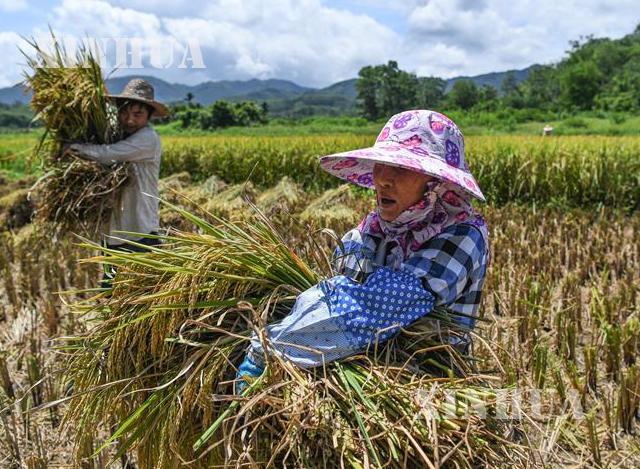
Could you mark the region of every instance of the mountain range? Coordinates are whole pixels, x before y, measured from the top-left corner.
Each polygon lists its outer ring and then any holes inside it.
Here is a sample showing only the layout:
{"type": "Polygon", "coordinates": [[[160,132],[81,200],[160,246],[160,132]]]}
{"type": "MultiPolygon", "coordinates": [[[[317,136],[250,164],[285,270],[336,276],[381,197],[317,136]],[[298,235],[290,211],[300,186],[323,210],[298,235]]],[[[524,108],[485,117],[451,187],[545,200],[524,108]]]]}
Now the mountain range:
{"type": "MultiPolygon", "coordinates": [[[[155,88],[156,100],[166,103],[185,101],[189,92],[193,95],[192,100],[203,105],[208,105],[220,99],[226,99],[232,101],[267,101],[271,115],[276,116],[294,115],[298,117],[305,114],[315,114],[325,108],[333,113],[342,114],[354,108],[357,93],[356,88],[356,78],[339,82],[324,88],[318,89],[301,86],[290,81],[277,79],[234,81],[225,80],[204,82],[194,86],[167,82],[156,77],[144,76],[155,88]]],[[[462,80],[471,80],[479,86],[490,85],[499,90],[507,73],[513,72],[518,82],[524,81],[533,66],[525,69],[491,73],[468,77],[458,77],[447,79],[447,89],[451,88],[455,82],[462,80]]],[[[0,103],[11,104],[17,102],[28,104],[31,93],[25,93],[21,84],[12,87],[0,88],[0,103]]],[[[119,93],[131,76],[108,78],[106,84],[109,91],[113,93],[119,93]]]]}

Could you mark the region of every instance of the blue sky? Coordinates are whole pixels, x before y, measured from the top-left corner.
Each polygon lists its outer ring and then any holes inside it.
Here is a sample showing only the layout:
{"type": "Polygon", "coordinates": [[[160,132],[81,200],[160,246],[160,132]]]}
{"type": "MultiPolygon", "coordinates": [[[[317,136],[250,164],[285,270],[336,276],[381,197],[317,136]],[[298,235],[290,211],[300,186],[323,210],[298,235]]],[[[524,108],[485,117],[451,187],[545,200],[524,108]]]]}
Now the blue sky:
{"type": "Polygon", "coordinates": [[[387,26],[399,34],[403,34],[407,29],[407,17],[405,12],[400,9],[393,7],[393,3],[381,2],[369,2],[362,0],[330,0],[322,3],[331,8],[339,9],[345,9],[356,14],[368,15],[379,23],[387,26]]]}
{"type": "MultiPolygon", "coordinates": [[[[115,38],[142,38],[142,70],[118,69],[115,74],[155,75],[168,81],[194,84],[209,80],[263,78],[283,78],[308,86],[321,87],[356,76],[362,66],[396,60],[402,68],[424,76],[452,77],[523,68],[535,63],[552,63],[563,57],[569,41],[590,34],[601,37],[618,38],[633,31],[640,20],[639,0],[516,0],[509,2],[497,0],[213,0],[202,2],[191,0],[59,0],[46,2],[42,0],[0,0],[0,52],[5,66],[0,68],[0,88],[21,80],[20,35],[43,37],[49,23],[60,37],[80,38],[84,37],[111,38],[107,50],[107,71],[116,65],[115,38]],[[171,67],[163,69],[151,65],[152,38],[162,38],[166,47],[174,40],[174,60],[171,67]],[[205,68],[178,68],[189,40],[197,41],[205,68]]],[[[169,59],[168,50],[163,49],[163,59],[169,59]]]]}
{"type": "Polygon", "coordinates": [[[0,1],[0,30],[5,31],[15,31],[19,33],[28,33],[34,26],[46,24],[46,14],[50,11],[51,7],[55,2],[39,0],[31,0],[27,1],[5,1],[7,2],[0,1]],[[5,3],[14,5],[7,9],[5,3]]]}
{"type": "MultiPolygon", "coordinates": [[[[0,30],[14,30],[22,34],[27,33],[37,26],[47,25],[47,13],[51,13],[52,7],[61,5],[63,1],[24,0],[25,7],[14,10],[4,10],[0,1],[0,30]]],[[[389,7],[383,2],[369,2],[357,0],[330,0],[323,3],[329,7],[338,10],[346,9],[354,13],[368,15],[380,23],[385,24],[397,32],[402,33],[406,28],[406,16],[403,12],[389,7]]],[[[12,1],[13,4],[21,2],[12,1]]]]}

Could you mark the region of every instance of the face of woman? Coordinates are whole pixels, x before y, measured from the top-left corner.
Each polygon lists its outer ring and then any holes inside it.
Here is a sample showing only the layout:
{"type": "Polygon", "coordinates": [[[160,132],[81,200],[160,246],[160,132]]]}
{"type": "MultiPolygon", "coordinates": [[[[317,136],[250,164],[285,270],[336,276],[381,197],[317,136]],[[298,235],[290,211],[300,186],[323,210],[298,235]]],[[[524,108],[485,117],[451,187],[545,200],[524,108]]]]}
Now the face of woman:
{"type": "Polygon", "coordinates": [[[418,202],[423,196],[427,189],[428,182],[435,180],[435,178],[412,170],[377,163],[374,165],[373,174],[373,180],[376,191],[379,214],[384,221],[393,221],[403,212],[408,208],[418,202]]]}

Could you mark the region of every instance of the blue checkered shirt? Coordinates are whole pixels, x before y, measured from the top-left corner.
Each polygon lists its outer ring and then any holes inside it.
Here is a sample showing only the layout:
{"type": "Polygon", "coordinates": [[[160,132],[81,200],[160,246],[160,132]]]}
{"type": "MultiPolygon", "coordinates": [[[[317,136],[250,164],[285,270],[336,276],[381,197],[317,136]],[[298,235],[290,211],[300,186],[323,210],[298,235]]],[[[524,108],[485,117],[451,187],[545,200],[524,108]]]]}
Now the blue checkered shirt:
{"type": "MultiPolygon", "coordinates": [[[[401,268],[421,279],[425,289],[434,294],[436,306],[444,306],[453,311],[461,313],[466,316],[453,315],[452,319],[460,325],[472,329],[475,325],[478,310],[488,262],[488,254],[483,237],[477,228],[467,224],[455,224],[429,240],[409,258],[401,264],[401,268]]],[[[342,238],[342,247],[337,247],[334,253],[333,262],[335,271],[361,283],[375,270],[382,265],[394,265],[395,259],[391,250],[392,244],[384,242],[380,236],[364,235],[354,228],[342,238]],[[385,254],[379,251],[385,249],[385,254]]]]}
{"type": "MultiPolygon", "coordinates": [[[[474,328],[488,260],[483,238],[479,231],[470,225],[458,224],[450,227],[428,241],[396,270],[387,267],[396,263],[391,245],[376,236],[364,236],[356,229],[350,231],[342,238],[342,245],[335,250],[333,260],[337,276],[322,282],[299,295],[292,312],[279,323],[267,326],[270,353],[275,353],[301,367],[313,367],[357,353],[369,344],[385,340],[420,317],[428,315],[437,306],[445,306],[466,316],[451,315],[451,319],[465,328],[474,328]]],[[[253,335],[248,356],[255,364],[264,365],[264,346],[257,337],[253,335]]],[[[470,340],[467,336],[449,341],[464,352],[470,340]]]]}

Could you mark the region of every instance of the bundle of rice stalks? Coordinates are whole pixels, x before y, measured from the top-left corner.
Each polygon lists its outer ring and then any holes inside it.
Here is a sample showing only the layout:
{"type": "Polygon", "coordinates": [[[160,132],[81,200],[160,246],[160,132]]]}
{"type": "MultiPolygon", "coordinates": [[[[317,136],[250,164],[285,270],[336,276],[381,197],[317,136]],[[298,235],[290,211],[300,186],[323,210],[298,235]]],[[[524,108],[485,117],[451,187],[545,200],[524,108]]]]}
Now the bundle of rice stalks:
{"type": "MultiPolygon", "coordinates": [[[[216,227],[184,211],[180,212],[199,226],[202,234],[184,234],[164,239],[171,246],[140,255],[111,251],[111,256],[93,259],[120,266],[112,296],[85,310],[96,326],[84,335],[69,339],[66,348],[71,357],[66,377],[73,385],[73,395],[65,421],[77,427],[79,449],[87,446],[100,427],[118,421],[117,431],[95,453],[117,442],[118,455],[135,448],[140,468],[239,466],[252,463],[254,467],[437,467],[492,467],[520,457],[520,447],[508,447],[501,437],[503,426],[495,418],[463,417],[480,396],[492,395],[492,391],[474,377],[456,378],[448,367],[429,353],[444,349],[434,338],[433,330],[420,323],[388,342],[350,359],[315,370],[301,370],[272,358],[264,375],[252,383],[243,397],[233,396],[233,379],[252,330],[263,331],[263,325],[279,320],[289,312],[298,294],[321,280],[309,264],[295,254],[265,220],[246,223],[217,220],[216,227]],[[453,402],[445,400],[446,389],[465,388],[451,391],[453,402]]],[[[317,262],[326,262],[319,253],[317,262]]]]}
{"type": "Polygon", "coordinates": [[[3,197],[12,193],[17,190],[31,187],[36,181],[36,176],[27,176],[16,179],[12,178],[8,172],[0,169],[0,197],[3,197]]]}
{"type": "Polygon", "coordinates": [[[206,179],[204,183],[200,187],[205,193],[209,195],[213,195],[217,194],[226,188],[229,185],[219,177],[217,175],[213,174],[206,179]]]}
{"type": "Polygon", "coordinates": [[[349,229],[354,227],[361,221],[363,213],[368,213],[372,207],[372,198],[355,197],[349,184],[345,184],[333,189],[329,190],[324,193],[318,198],[310,203],[300,216],[301,220],[317,227],[334,229],[337,232],[345,232],[349,229]]]}
{"type": "Polygon", "coordinates": [[[304,193],[300,186],[293,181],[290,177],[284,176],[278,184],[262,193],[258,198],[256,205],[268,216],[272,216],[278,213],[293,214],[304,201],[304,193]]]}
{"type": "Polygon", "coordinates": [[[28,197],[28,189],[17,189],[11,193],[0,198],[0,231],[20,228],[30,222],[33,210],[32,204],[28,197]]]}
{"type": "Polygon", "coordinates": [[[163,199],[168,201],[167,194],[171,194],[172,190],[179,191],[183,189],[191,183],[191,176],[189,172],[183,171],[184,172],[174,173],[168,176],[162,178],[159,182],[159,186],[160,194],[163,199]]]}
{"type": "Polygon", "coordinates": [[[35,150],[44,174],[38,181],[35,187],[36,216],[41,220],[53,223],[56,228],[66,230],[81,229],[88,234],[98,232],[101,223],[107,220],[120,188],[128,182],[128,167],[120,164],[109,167],[81,159],[78,155],[61,151],[64,143],[84,143],[105,144],[114,142],[122,138],[117,125],[117,110],[108,104],[106,95],[107,91],[98,62],[86,47],[79,47],[74,62],[52,34],[54,44],[52,54],[44,50],[34,41],[29,43],[35,51],[35,56],[25,55],[30,72],[26,72],[25,87],[33,91],[31,105],[46,126],[46,131],[35,150]]]}
{"type": "Polygon", "coordinates": [[[31,222],[33,211],[33,204],[29,197],[28,188],[32,186],[36,179],[35,177],[29,176],[18,179],[12,179],[6,171],[0,171],[0,231],[9,230],[16,230],[31,222]]]}
{"type": "MultiPolygon", "coordinates": [[[[227,184],[215,175],[210,176],[203,184],[192,184],[190,172],[179,172],[161,179],[160,184],[160,198],[165,201],[179,206],[199,215],[204,215],[206,211],[204,207],[211,201],[212,197],[227,188],[227,184]]],[[[167,205],[160,207],[159,215],[162,225],[180,231],[192,231],[196,228],[194,224],[167,205]]],[[[228,214],[224,200],[214,204],[213,209],[215,213],[228,214]]],[[[232,200],[232,208],[238,205],[238,200],[232,200]]],[[[230,199],[234,199],[238,191],[234,191],[230,199]]]]}
{"type": "Polygon", "coordinates": [[[245,198],[251,202],[255,203],[258,193],[251,182],[233,185],[227,187],[215,195],[208,201],[204,207],[206,211],[215,216],[231,220],[241,220],[250,218],[252,214],[250,207],[245,198]]]}

